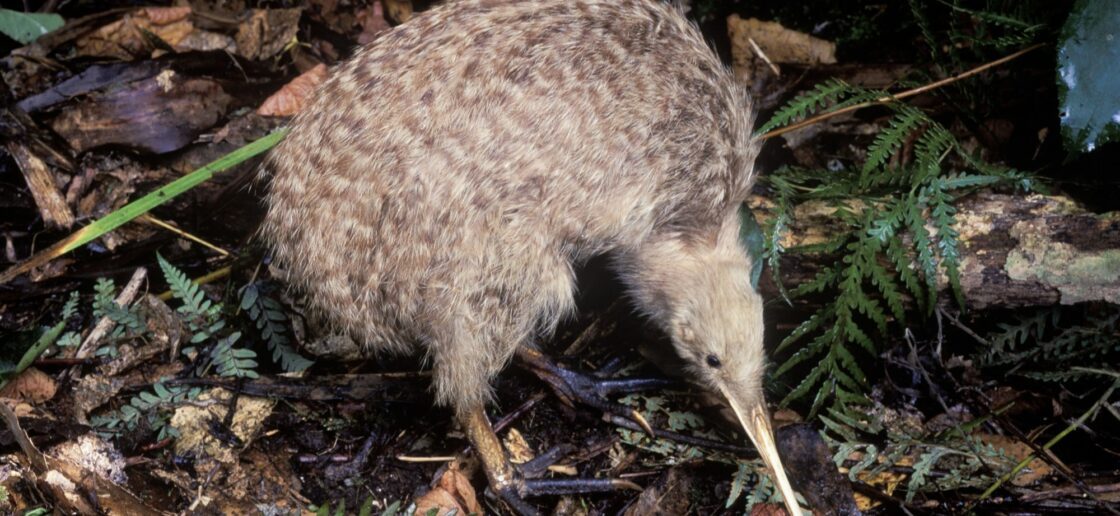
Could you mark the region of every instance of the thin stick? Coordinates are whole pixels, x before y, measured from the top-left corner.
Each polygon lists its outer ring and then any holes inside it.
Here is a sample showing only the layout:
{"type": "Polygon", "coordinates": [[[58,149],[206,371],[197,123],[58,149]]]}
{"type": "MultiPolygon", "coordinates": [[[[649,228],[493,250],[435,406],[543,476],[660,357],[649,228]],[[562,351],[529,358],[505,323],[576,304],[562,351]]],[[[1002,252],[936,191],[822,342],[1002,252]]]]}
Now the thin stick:
{"type": "MultiPolygon", "coordinates": [[[[1114,391],[1120,388],[1120,379],[1110,387],[1098,401],[1064,429],[1042,446],[1042,450],[1047,451],[1064,438],[1078,428],[1104,405],[1108,404],[1109,399],[1114,391]]],[[[1037,457],[1038,453],[1031,453],[1012,468],[1012,470],[1002,476],[979,496],[977,500],[973,501],[970,505],[974,506],[977,502],[988,498],[1005,483],[1013,478],[1032,461],[1037,457]]],[[[1098,498],[1094,497],[1098,503],[1102,503],[1098,498]]],[[[1111,512],[1116,513],[1116,511],[1110,509],[1111,512]]],[[[1086,493],[1091,495],[1094,493],[1086,493]]]]}
{"type": "Polygon", "coordinates": [[[169,222],[165,221],[150,214],[143,214],[138,219],[162,228],[173,233],[185,239],[193,241],[214,251],[224,257],[229,256],[230,252],[182,229],[169,222]]]}
{"type": "Polygon", "coordinates": [[[857,104],[834,111],[824,113],[791,125],[773,130],[758,137],[761,141],[771,138],[812,125],[833,117],[875,105],[880,105],[910,97],[956,82],[983,72],[989,69],[1006,63],[1046,45],[1039,43],[1026,48],[1004,57],[973,68],[960,74],[896,94],[884,96],[878,99],[857,104]]]}
{"type": "Polygon", "coordinates": [[[455,460],[456,456],[451,455],[445,456],[415,456],[397,455],[396,459],[403,462],[421,463],[436,462],[449,462],[455,460]]]}
{"type": "Polygon", "coordinates": [[[748,41],[752,48],[765,63],[770,67],[772,71],[775,75],[780,77],[781,73],[779,68],[772,62],[762,49],[758,45],[752,37],[748,37],[748,41]]]}
{"type": "MultiPolygon", "coordinates": [[[[81,344],[74,357],[80,359],[88,358],[95,349],[97,344],[116,324],[106,315],[101,318],[90,333],[81,344]]],[[[129,281],[114,301],[118,305],[122,307],[129,305],[136,297],[147,274],[147,268],[139,267],[134,272],[129,281]]],[[[71,376],[76,372],[72,369],[71,376]]]]}

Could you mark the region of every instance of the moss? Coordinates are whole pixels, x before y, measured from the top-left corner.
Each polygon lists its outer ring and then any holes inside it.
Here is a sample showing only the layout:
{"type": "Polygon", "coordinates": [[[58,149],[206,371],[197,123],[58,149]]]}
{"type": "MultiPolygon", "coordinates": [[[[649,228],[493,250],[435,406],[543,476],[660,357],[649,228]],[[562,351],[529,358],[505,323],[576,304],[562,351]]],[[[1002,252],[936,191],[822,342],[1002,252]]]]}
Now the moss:
{"type": "Polygon", "coordinates": [[[1094,251],[1082,251],[1069,244],[1053,241],[1040,220],[1016,224],[1010,234],[1019,240],[1019,245],[1008,254],[1004,269],[1010,278],[1017,281],[1035,281],[1058,290],[1062,294],[1061,303],[1066,304],[1095,300],[1104,300],[1120,304],[1120,250],[1114,249],[1094,251]]]}

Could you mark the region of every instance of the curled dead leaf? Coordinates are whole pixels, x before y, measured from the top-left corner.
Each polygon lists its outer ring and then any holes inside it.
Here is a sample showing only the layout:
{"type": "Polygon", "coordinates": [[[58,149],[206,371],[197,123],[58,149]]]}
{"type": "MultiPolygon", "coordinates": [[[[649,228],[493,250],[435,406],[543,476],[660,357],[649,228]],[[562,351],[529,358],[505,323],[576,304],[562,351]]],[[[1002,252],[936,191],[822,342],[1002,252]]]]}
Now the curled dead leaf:
{"type": "Polygon", "coordinates": [[[146,7],[133,12],[114,22],[107,24],[76,41],[77,54],[81,56],[110,57],[129,61],[135,57],[144,57],[154,49],[149,37],[154,36],[173,47],[177,47],[179,43],[195,30],[190,18],[191,7],[146,7]]]}
{"type": "Polygon", "coordinates": [[[264,116],[291,116],[301,111],[312,93],[327,77],[327,67],[323,64],[319,64],[291,81],[264,101],[258,109],[257,114],[264,116]]]}
{"type": "Polygon", "coordinates": [[[413,11],[411,0],[382,0],[387,17],[395,23],[403,23],[408,21],[412,17],[413,11]]]}
{"type": "Polygon", "coordinates": [[[437,514],[441,516],[451,514],[461,515],[472,514],[483,514],[482,509],[477,500],[476,493],[467,478],[457,467],[451,466],[441,477],[437,486],[416,500],[416,507],[415,514],[429,514],[434,508],[437,514]]]}
{"type": "Polygon", "coordinates": [[[254,10],[248,20],[240,24],[235,38],[239,54],[249,59],[259,60],[268,58],[277,54],[296,38],[302,9],[297,8],[289,9],[260,9],[254,10]]]}
{"type": "Polygon", "coordinates": [[[33,404],[47,401],[54,397],[57,390],[57,384],[54,379],[37,368],[32,367],[25,370],[5,385],[0,391],[0,397],[23,400],[33,404]]]}
{"type": "Polygon", "coordinates": [[[727,18],[728,34],[731,40],[733,68],[737,77],[747,84],[779,73],[778,63],[786,63],[804,65],[831,64],[836,63],[835,51],[836,47],[835,43],[786,28],[779,23],[762,21],[754,18],[744,20],[735,13],[727,18]]]}
{"type": "Polygon", "coordinates": [[[518,464],[522,464],[531,461],[535,456],[532,449],[528,443],[516,428],[510,428],[506,436],[503,440],[503,444],[509,454],[511,462],[518,464]]]}

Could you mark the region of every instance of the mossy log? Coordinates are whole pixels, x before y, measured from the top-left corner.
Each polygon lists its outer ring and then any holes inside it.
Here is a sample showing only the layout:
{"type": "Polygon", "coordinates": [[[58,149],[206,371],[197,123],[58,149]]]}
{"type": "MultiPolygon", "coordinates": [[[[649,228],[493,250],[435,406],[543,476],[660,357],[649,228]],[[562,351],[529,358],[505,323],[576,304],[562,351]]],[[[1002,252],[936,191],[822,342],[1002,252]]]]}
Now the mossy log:
{"type": "MultiPolygon", "coordinates": [[[[1086,211],[1075,202],[1062,196],[979,193],[961,199],[957,204],[957,228],[959,232],[961,258],[960,283],[965,302],[971,308],[1040,306],[1095,301],[1120,302],[1120,212],[1097,214],[1086,211]]],[[[831,207],[822,203],[812,202],[795,207],[793,224],[785,241],[786,248],[824,242],[840,228],[831,207]]],[[[811,278],[829,256],[789,254],[782,261],[782,281],[790,287],[811,278]]],[[[757,195],[747,202],[761,223],[768,218],[773,204],[757,195]]],[[[766,296],[779,295],[773,281],[764,280],[761,287],[766,296]]],[[[944,293],[949,287],[944,274],[937,280],[944,293]]]]}

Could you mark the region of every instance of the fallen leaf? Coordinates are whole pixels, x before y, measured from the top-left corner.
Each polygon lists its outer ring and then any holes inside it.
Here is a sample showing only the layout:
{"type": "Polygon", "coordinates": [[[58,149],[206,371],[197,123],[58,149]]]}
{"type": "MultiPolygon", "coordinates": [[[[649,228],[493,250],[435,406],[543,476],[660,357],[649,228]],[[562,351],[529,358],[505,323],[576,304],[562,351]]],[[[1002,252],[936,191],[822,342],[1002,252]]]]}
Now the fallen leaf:
{"type": "Polygon", "coordinates": [[[833,64],[837,63],[835,55],[836,43],[786,28],[779,23],[762,21],[754,18],[744,20],[733,13],[728,19],[728,28],[734,49],[740,53],[735,59],[755,59],[761,57],[748,39],[752,40],[772,62],[798,64],[804,65],[833,64]]]}
{"type": "Polygon", "coordinates": [[[240,25],[236,36],[237,50],[239,54],[247,58],[256,60],[267,59],[277,54],[296,38],[302,9],[297,8],[289,9],[254,9],[249,19],[240,25]]]}
{"type": "Polygon", "coordinates": [[[751,512],[751,516],[782,516],[789,515],[783,505],[770,503],[758,503],[753,506],[751,512]]]}
{"type": "Polygon", "coordinates": [[[263,116],[292,116],[301,111],[312,93],[326,79],[328,70],[324,64],[319,64],[291,81],[264,101],[256,112],[263,116]]]}
{"type": "Polygon", "coordinates": [[[407,22],[412,17],[413,11],[411,0],[382,0],[387,17],[395,23],[399,24],[407,22]]]}
{"type": "Polygon", "coordinates": [[[53,378],[34,367],[29,367],[5,385],[0,391],[0,397],[17,399],[33,403],[42,403],[53,398],[57,390],[57,384],[53,378]]]}
{"type": "Polygon", "coordinates": [[[482,509],[477,500],[475,492],[469,481],[457,467],[451,466],[441,477],[437,486],[423,495],[415,501],[416,507],[414,514],[427,514],[435,508],[437,514],[441,516],[451,514],[459,516],[470,514],[483,514],[482,509]]]}
{"type": "Polygon", "coordinates": [[[519,431],[514,428],[510,428],[506,436],[502,441],[510,457],[510,461],[517,464],[522,464],[531,461],[535,456],[530,446],[519,431]]]}
{"type": "Polygon", "coordinates": [[[127,14],[121,19],[106,25],[79,39],[75,43],[77,54],[81,56],[109,57],[124,60],[130,60],[137,57],[146,57],[154,48],[148,34],[155,36],[174,48],[195,30],[190,18],[191,7],[146,7],[127,14]]]}
{"type": "MultiPolygon", "coordinates": [[[[981,434],[977,436],[982,442],[1002,451],[1016,463],[1021,462],[1034,452],[1027,443],[1001,435],[981,434]]],[[[1036,457],[1011,480],[1012,485],[1022,487],[1032,485],[1053,473],[1053,468],[1043,460],[1036,457]]]]}
{"type": "Polygon", "coordinates": [[[624,511],[623,516],[661,515],[684,514],[688,513],[692,503],[690,497],[694,484],[694,473],[689,467],[674,466],[658,477],[656,481],[647,486],[633,503],[624,511]]]}
{"type": "Polygon", "coordinates": [[[772,76],[779,70],[776,64],[783,63],[806,65],[829,64],[836,63],[835,53],[836,47],[835,43],[786,28],[779,23],[762,21],[754,18],[744,20],[735,13],[727,18],[728,34],[730,39],[733,67],[736,77],[748,84],[763,77],[772,76]]]}

